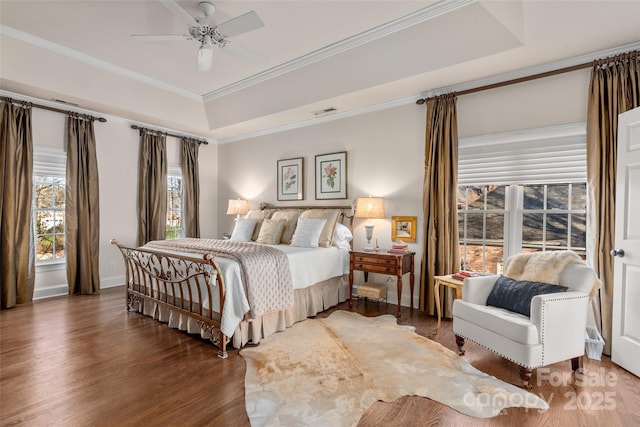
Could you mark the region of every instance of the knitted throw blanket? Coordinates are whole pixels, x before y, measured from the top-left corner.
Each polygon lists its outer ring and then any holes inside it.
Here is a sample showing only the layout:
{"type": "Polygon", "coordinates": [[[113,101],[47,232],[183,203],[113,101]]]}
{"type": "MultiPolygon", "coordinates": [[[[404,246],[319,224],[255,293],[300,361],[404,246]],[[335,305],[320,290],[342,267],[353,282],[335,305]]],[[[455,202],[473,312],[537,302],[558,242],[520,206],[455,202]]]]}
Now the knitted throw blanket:
{"type": "Polygon", "coordinates": [[[183,238],[172,240],[161,240],[148,242],[145,246],[154,248],[185,252],[210,253],[216,256],[230,258],[240,263],[244,287],[251,311],[250,316],[254,319],[266,313],[285,309],[293,305],[293,287],[288,258],[285,253],[275,248],[251,243],[212,239],[183,238]]]}

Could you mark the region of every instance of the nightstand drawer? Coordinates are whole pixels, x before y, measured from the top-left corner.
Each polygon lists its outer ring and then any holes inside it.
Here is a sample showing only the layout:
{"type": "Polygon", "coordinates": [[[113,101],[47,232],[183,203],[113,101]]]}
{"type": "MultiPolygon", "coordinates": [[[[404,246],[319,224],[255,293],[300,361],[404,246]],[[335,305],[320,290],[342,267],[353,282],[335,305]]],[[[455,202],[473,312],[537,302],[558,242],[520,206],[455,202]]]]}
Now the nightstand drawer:
{"type": "Polygon", "coordinates": [[[396,267],[393,265],[386,265],[376,264],[362,263],[356,261],[354,264],[354,269],[356,270],[372,272],[379,273],[396,274],[396,267]]]}
{"type": "Polygon", "coordinates": [[[385,265],[395,265],[395,259],[383,258],[368,256],[354,255],[354,261],[358,263],[370,264],[385,265]]]}

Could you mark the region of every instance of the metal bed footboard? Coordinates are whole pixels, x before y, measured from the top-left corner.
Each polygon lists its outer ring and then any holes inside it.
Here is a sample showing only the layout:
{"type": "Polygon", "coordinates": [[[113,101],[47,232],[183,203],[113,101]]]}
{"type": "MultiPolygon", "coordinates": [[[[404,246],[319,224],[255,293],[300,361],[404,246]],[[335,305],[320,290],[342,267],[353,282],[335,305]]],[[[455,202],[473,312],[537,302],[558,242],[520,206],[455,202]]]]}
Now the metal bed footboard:
{"type": "Polygon", "coordinates": [[[142,248],[134,248],[121,245],[117,240],[113,239],[110,242],[118,247],[124,258],[126,274],[127,309],[139,311],[146,300],[195,319],[201,329],[207,332],[212,343],[219,348],[218,356],[223,359],[228,357],[226,349],[229,338],[221,330],[221,320],[225,299],[225,284],[221,271],[212,254],[204,254],[201,258],[169,253],[142,248]],[[219,300],[219,311],[214,311],[214,303],[219,300]]]}

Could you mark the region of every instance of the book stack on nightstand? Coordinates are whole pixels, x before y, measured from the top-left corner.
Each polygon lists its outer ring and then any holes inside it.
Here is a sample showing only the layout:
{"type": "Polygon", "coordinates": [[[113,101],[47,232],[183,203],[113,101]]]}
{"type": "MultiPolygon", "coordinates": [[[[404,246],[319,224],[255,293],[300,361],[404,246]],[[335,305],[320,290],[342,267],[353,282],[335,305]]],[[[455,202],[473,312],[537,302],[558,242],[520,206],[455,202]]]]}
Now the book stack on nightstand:
{"type": "Polygon", "coordinates": [[[478,276],[479,274],[475,272],[465,271],[464,270],[459,272],[452,275],[452,278],[458,280],[463,281],[465,278],[474,277],[478,276]]]}
{"type": "Polygon", "coordinates": [[[402,254],[408,253],[408,246],[406,243],[402,242],[397,242],[393,243],[392,248],[388,250],[389,253],[393,253],[402,254]]]}

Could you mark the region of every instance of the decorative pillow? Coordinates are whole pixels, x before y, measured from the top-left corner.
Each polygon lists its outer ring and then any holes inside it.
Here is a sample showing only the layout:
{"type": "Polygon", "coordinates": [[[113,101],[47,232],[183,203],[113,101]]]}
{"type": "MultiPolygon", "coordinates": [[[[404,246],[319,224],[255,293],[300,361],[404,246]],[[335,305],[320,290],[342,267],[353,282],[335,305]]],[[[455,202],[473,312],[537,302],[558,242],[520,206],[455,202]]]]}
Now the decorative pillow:
{"type": "Polygon", "coordinates": [[[259,243],[271,245],[275,245],[280,243],[282,235],[286,220],[283,219],[279,220],[268,219],[264,219],[262,223],[256,243],[259,243]]]}
{"type": "Polygon", "coordinates": [[[301,212],[299,218],[314,219],[326,219],[326,222],[319,238],[318,247],[331,247],[334,230],[340,214],[340,209],[308,209],[301,212]]]}
{"type": "Polygon", "coordinates": [[[252,218],[257,220],[255,228],[252,235],[251,240],[255,241],[258,237],[261,226],[264,219],[272,217],[273,210],[250,210],[245,216],[245,218],[252,218]]]}
{"type": "Polygon", "coordinates": [[[319,247],[319,239],[327,221],[326,219],[319,219],[299,218],[297,224],[296,229],[292,238],[291,246],[302,247],[319,247]]]}
{"type": "Polygon", "coordinates": [[[332,241],[332,245],[340,248],[351,249],[349,242],[353,239],[352,231],[346,226],[340,223],[336,223],[336,226],[334,232],[332,241]]]}
{"type": "Polygon", "coordinates": [[[285,223],[281,239],[281,243],[286,244],[290,244],[293,235],[295,230],[299,214],[299,210],[293,209],[288,209],[286,210],[279,210],[275,211],[271,217],[271,219],[278,220],[285,220],[285,223]]]}
{"type": "Polygon", "coordinates": [[[234,241],[247,242],[251,241],[252,235],[256,226],[257,220],[254,218],[237,218],[232,234],[229,240],[234,241]]]}
{"type": "Polygon", "coordinates": [[[497,280],[487,299],[487,305],[504,308],[510,311],[517,312],[526,316],[530,317],[530,310],[532,298],[537,295],[566,292],[568,288],[564,286],[530,281],[518,281],[502,275],[497,280]]]}

